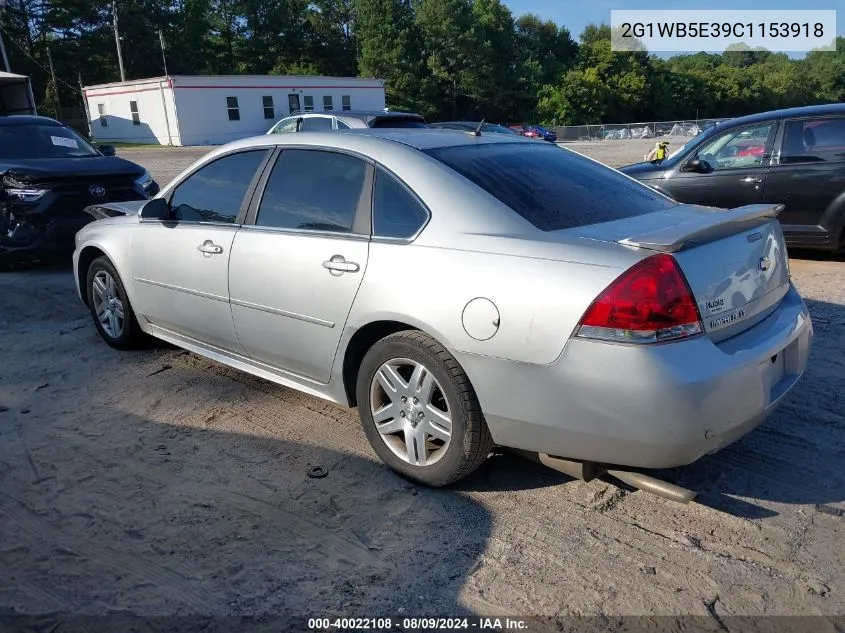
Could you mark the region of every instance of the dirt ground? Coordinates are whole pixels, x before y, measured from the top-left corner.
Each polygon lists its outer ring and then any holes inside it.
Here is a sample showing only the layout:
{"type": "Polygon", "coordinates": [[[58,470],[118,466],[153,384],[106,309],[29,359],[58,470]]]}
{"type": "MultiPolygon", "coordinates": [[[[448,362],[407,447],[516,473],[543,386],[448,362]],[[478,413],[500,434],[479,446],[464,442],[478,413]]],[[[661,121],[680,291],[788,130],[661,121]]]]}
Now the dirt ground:
{"type": "MultiPolygon", "coordinates": [[[[403,615],[605,615],[600,630],[626,626],[615,615],[697,615],[705,631],[732,631],[732,615],[845,615],[845,280],[845,261],[795,252],[792,262],[793,279],[809,304],[817,335],[808,373],[770,421],[734,445],[691,466],[662,473],[668,479],[700,492],[686,507],[602,481],[578,482],[508,454],[494,457],[477,473],[448,490],[430,490],[409,484],[380,465],[369,447],[354,413],[162,344],[123,354],[102,343],[76,294],[69,269],[37,267],[0,276],[0,614],[47,614],[43,631],[62,631],[61,621],[72,614],[348,616],[403,615]],[[328,469],[326,478],[309,478],[313,465],[328,469]]],[[[146,166],[163,185],[206,149],[121,150],[121,154],[146,166]]],[[[612,163],[630,162],[646,151],[622,141],[573,144],[579,150],[612,163]]],[[[816,619],[810,631],[834,631],[833,626],[816,619]]],[[[672,630],[690,630],[689,622],[673,624],[672,630]]]]}

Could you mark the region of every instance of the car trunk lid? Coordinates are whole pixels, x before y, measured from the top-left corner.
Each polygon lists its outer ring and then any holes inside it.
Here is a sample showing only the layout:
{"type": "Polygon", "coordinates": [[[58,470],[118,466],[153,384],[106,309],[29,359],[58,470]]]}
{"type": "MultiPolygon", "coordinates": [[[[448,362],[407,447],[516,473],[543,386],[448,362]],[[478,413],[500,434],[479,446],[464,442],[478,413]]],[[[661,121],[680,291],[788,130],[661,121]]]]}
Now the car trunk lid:
{"type": "Polygon", "coordinates": [[[679,205],[670,209],[639,217],[581,227],[567,231],[585,238],[616,243],[649,251],[669,253],[674,256],[689,283],[701,315],[705,332],[714,341],[724,340],[751,327],[765,318],[774,310],[789,289],[788,258],[782,232],[777,217],[784,206],[757,204],[731,209],[720,209],[690,205],[679,205]]]}

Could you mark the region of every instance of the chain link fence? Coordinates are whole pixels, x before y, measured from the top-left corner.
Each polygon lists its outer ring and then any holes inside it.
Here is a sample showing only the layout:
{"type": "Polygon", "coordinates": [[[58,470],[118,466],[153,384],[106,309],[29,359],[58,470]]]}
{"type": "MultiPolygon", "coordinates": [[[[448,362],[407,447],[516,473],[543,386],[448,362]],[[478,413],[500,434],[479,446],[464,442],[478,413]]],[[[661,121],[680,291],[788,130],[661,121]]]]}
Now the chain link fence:
{"type": "Polygon", "coordinates": [[[649,122],[618,124],[608,124],[573,126],[554,126],[558,142],[615,140],[630,139],[641,139],[661,137],[676,137],[690,138],[695,136],[705,129],[729,119],[707,119],[649,122]]]}

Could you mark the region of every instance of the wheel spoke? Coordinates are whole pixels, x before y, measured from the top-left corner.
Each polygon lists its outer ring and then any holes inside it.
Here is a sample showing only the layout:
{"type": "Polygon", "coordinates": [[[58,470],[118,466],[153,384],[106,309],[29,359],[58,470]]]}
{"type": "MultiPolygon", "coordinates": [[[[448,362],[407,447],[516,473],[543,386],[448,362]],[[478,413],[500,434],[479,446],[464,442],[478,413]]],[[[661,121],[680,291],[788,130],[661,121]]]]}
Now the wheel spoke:
{"type": "Polygon", "coordinates": [[[115,299],[113,311],[114,311],[118,318],[121,322],[124,318],[124,313],[122,304],[119,299],[115,299]]]}
{"type": "Polygon", "coordinates": [[[99,276],[95,276],[92,285],[93,289],[95,293],[96,297],[102,300],[104,298],[107,291],[106,287],[102,280],[99,276]]]}
{"type": "Polygon", "coordinates": [[[414,428],[405,428],[405,441],[408,461],[414,465],[425,465],[427,459],[424,435],[414,428]]]}
{"type": "Polygon", "coordinates": [[[436,384],[436,382],[432,373],[424,369],[424,372],[421,382],[413,383],[417,387],[416,391],[418,400],[425,405],[431,404],[431,400],[436,384]]]}
{"type": "Polygon", "coordinates": [[[377,377],[379,383],[392,400],[392,395],[407,390],[408,386],[398,373],[395,368],[386,363],[378,370],[377,377]]]}
{"type": "Polygon", "coordinates": [[[105,314],[108,310],[107,302],[103,301],[97,302],[95,300],[95,308],[96,314],[98,318],[102,322],[105,314]]]}
{"type": "Polygon", "coordinates": [[[117,318],[114,311],[108,311],[108,319],[109,325],[111,329],[110,334],[114,337],[119,336],[119,332],[118,327],[117,318]]]}
{"type": "Polygon", "coordinates": [[[425,433],[435,438],[444,442],[448,442],[451,438],[451,423],[447,429],[437,423],[428,420],[424,426],[423,429],[425,433]]]}
{"type": "Polygon", "coordinates": [[[106,288],[108,293],[110,297],[115,297],[115,290],[114,281],[110,274],[105,274],[106,284],[106,288]]]}
{"type": "Polygon", "coordinates": [[[379,409],[373,412],[373,419],[378,424],[382,424],[392,419],[399,417],[399,408],[392,401],[379,409]]]}
{"type": "Polygon", "coordinates": [[[377,430],[382,435],[386,435],[403,431],[405,427],[405,421],[397,417],[390,421],[381,424],[377,424],[377,430]]]}
{"type": "Polygon", "coordinates": [[[438,424],[451,432],[451,416],[447,413],[437,408],[430,404],[425,407],[426,416],[433,420],[438,424]]]}

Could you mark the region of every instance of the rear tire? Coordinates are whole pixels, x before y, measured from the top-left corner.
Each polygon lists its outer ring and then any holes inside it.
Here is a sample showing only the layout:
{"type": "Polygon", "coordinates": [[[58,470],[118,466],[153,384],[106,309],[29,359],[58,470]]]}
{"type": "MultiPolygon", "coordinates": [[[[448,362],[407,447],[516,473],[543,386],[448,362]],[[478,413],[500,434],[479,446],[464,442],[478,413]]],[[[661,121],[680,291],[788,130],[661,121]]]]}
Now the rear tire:
{"type": "Polygon", "coordinates": [[[92,261],[87,271],[86,280],[87,303],[96,328],[105,342],[114,348],[122,350],[134,349],[140,347],[145,337],[137,321],[124,286],[116,269],[107,257],[101,256],[92,261]]]}
{"type": "Polygon", "coordinates": [[[466,374],[451,354],[435,340],[420,331],[402,331],[383,338],[372,346],[363,359],[358,375],[356,390],[359,412],[365,432],[374,450],[385,464],[398,473],[417,482],[436,487],[448,485],[464,477],[479,467],[490,454],[493,443],[475,392],[466,374]]]}

